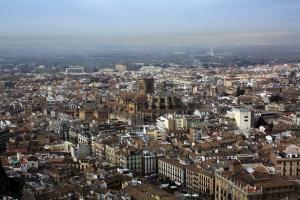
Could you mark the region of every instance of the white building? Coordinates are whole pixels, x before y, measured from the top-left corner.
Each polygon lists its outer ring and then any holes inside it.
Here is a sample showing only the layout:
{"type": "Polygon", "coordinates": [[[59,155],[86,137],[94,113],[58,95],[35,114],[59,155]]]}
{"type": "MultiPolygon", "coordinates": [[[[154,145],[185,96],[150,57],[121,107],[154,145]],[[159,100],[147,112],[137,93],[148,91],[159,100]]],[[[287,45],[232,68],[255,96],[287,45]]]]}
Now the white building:
{"type": "Polygon", "coordinates": [[[49,150],[51,152],[60,152],[69,153],[73,150],[71,149],[74,148],[74,144],[70,142],[66,141],[60,144],[46,145],[44,147],[45,150],[49,150]]]}
{"type": "Polygon", "coordinates": [[[174,127],[174,124],[172,122],[174,121],[169,120],[168,117],[164,116],[159,116],[161,117],[157,118],[156,123],[157,128],[161,131],[170,130],[174,127]]]}
{"type": "Polygon", "coordinates": [[[179,186],[181,185],[185,185],[186,181],[186,167],[191,164],[190,162],[183,160],[172,159],[164,158],[159,158],[158,161],[158,174],[164,177],[166,177],[175,182],[175,184],[179,186]]]}
{"type": "Polygon", "coordinates": [[[231,112],[228,112],[227,116],[231,118],[234,118],[236,122],[237,126],[240,130],[246,130],[251,128],[252,126],[253,116],[251,110],[246,108],[233,108],[231,112]]]}
{"type": "Polygon", "coordinates": [[[197,126],[202,122],[203,122],[203,118],[199,116],[193,115],[181,115],[169,114],[166,116],[161,116],[157,119],[156,124],[157,128],[161,131],[170,130],[170,131],[175,130],[186,130],[192,127],[197,126]]]}
{"type": "Polygon", "coordinates": [[[80,66],[68,66],[70,67],[66,68],[66,74],[83,74],[84,72],[84,67],[80,66]]]}
{"type": "Polygon", "coordinates": [[[116,69],[119,73],[123,73],[123,72],[127,71],[127,65],[126,64],[122,64],[118,63],[117,65],[116,63],[116,69]]]}

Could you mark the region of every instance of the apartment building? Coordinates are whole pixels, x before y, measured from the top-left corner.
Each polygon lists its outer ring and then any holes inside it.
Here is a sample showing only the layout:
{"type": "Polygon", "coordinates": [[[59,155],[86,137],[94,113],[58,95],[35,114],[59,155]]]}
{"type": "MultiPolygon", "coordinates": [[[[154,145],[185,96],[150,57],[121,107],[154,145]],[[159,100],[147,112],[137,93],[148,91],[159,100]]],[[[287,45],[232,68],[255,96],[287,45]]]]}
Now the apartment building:
{"type": "Polygon", "coordinates": [[[208,171],[203,169],[199,166],[195,164],[191,165],[186,168],[186,184],[187,190],[189,193],[196,194],[203,199],[208,199],[206,200],[214,199],[214,173],[208,171]]]}
{"type": "Polygon", "coordinates": [[[271,157],[270,159],[272,162],[275,168],[276,173],[281,175],[284,176],[290,176],[296,177],[294,176],[300,177],[300,148],[297,146],[293,145],[289,145],[285,150],[281,151],[274,151],[271,153],[271,157]]]}
{"type": "Polygon", "coordinates": [[[186,182],[186,167],[192,163],[188,160],[179,159],[159,158],[158,161],[158,174],[162,176],[170,179],[170,180],[175,182],[175,184],[179,185],[184,187],[186,182]]]}
{"type": "Polygon", "coordinates": [[[142,163],[143,156],[142,152],[140,150],[128,147],[129,148],[122,149],[119,153],[118,155],[119,159],[119,165],[125,168],[127,168],[131,170],[131,172],[139,174],[142,174],[142,170],[143,162],[142,163]]]}

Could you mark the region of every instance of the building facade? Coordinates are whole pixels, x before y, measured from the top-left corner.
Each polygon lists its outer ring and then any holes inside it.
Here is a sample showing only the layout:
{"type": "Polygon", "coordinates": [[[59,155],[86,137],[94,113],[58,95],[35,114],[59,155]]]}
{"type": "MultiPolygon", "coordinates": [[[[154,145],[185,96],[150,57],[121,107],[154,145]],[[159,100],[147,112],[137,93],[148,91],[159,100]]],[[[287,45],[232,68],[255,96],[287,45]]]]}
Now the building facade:
{"type": "Polygon", "coordinates": [[[169,178],[172,182],[173,181],[179,186],[185,187],[186,179],[186,168],[188,164],[189,163],[186,163],[182,160],[173,159],[165,158],[159,158],[158,161],[158,174],[163,177],[169,178]]]}
{"type": "Polygon", "coordinates": [[[192,194],[196,194],[202,199],[214,199],[214,184],[215,186],[214,179],[214,173],[213,173],[200,168],[202,167],[196,165],[192,165],[187,167],[186,172],[186,183],[187,191],[192,194]]]}
{"type": "Polygon", "coordinates": [[[296,146],[292,145],[290,146],[289,146],[283,151],[275,152],[275,151],[271,153],[271,155],[270,159],[272,162],[275,168],[276,173],[283,176],[296,177],[300,177],[300,148],[296,146]]]}

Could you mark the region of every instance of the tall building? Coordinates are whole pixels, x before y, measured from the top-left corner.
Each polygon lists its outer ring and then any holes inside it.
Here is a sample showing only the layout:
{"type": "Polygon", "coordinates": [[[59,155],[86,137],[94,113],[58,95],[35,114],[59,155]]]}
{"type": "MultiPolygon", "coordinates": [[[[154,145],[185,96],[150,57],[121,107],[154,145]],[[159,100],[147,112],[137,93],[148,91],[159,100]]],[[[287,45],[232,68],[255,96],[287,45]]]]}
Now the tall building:
{"type": "Polygon", "coordinates": [[[157,162],[158,158],[156,154],[150,151],[146,150],[143,151],[142,164],[142,168],[143,174],[148,175],[152,174],[156,174],[158,170],[157,167],[157,162]]]}
{"type": "Polygon", "coordinates": [[[116,70],[121,73],[127,71],[127,65],[118,63],[117,65],[116,63],[116,70]]]}
{"type": "Polygon", "coordinates": [[[152,78],[142,78],[144,79],[139,79],[138,82],[138,90],[139,94],[145,94],[143,95],[149,94],[153,94],[154,92],[154,79],[152,78]]]}
{"type": "Polygon", "coordinates": [[[251,110],[246,108],[233,108],[233,110],[232,111],[228,113],[228,115],[230,118],[234,118],[236,122],[237,126],[240,130],[246,130],[251,128],[253,124],[253,114],[251,110]]]}

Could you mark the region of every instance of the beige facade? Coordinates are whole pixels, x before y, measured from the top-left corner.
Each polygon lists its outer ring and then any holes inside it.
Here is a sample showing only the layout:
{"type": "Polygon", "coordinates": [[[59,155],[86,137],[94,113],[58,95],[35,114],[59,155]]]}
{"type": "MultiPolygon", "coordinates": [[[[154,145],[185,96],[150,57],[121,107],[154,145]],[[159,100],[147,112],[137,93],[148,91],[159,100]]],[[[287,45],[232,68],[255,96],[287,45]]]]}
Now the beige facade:
{"type": "Polygon", "coordinates": [[[241,173],[236,174],[216,173],[215,176],[215,200],[223,200],[227,199],[236,200],[257,200],[270,199],[277,200],[295,198],[295,184],[279,176],[266,175],[262,176],[257,174],[253,174],[241,173]]]}
{"type": "Polygon", "coordinates": [[[287,176],[300,177],[300,155],[296,154],[292,154],[280,153],[280,154],[273,152],[271,155],[271,160],[275,168],[276,173],[281,175],[283,176],[287,176]]]}
{"type": "Polygon", "coordinates": [[[94,155],[98,158],[102,158],[104,154],[105,150],[105,146],[102,142],[101,140],[92,140],[92,144],[91,144],[92,146],[91,147],[93,155],[94,155]]]}
{"type": "Polygon", "coordinates": [[[117,65],[116,63],[116,70],[121,73],[125,72],[126,70],[127,72],[127,65],[126,64],[122,64],[118,63],[117,65]]]}
{"type": "Polygon", "coordinates": [[[193,194],[198,194],[201,199],[214,199],[214,174],[210,172],[204,170],[200,168],[201,167],[196,165],[192,165],[187,167],[186,172],[186,185],[188,192],[189,192],[193,194]]]}
{"type": "Polygon", "coordinates": [[[120,149],[119,146],[112,146],[106,145],[105,150],[106,161],[114,165],[129,169],[130,171],[134,173],[141,174],[143,173],[143,152],[133,148],[128,148],[120,149]]]}
{"type": "Polygon", "coordinates": [[[216,173],[215,176],[215,200],[224,200],[228,199],[237,200],[256,200],[263,199],[262,196],[262,190],[249,186],[248,185],[248,190],[246,185],[244,185],[236,180],[232,180],[228,177],[224,175],[216,173]]]}
{"type": "Polygon", "coordinates": [[[270,103],[265,106],[265,108],[266,110],[272,112],[293,112],[295,109],[295,104],[283,103],[270,103]]]}
{"type": "Polygon", "coordinates": [[[106,145],[105,148],[105,155],[106,161],[114,165],[118,165],[119,163],[119,155],[118,157],[119,151],[120,151],[118,146],[114,146],[106,145]]]}
{"type": "Polygon", "coordinates": [[[148,134],[151,141],[165,141],[166,137],[166,133],[163,131],[161,131],[156,129],[154,130],[150,130],[146,133],[148,134]]]}
{"type": "Polygon", "coordinates": [[[224,81],[224,85],[225,87],[229,87],[233,85],[233,83],[239,82],[240,80],[240,78],[236,77],[233,77],[229,78],[225,78],[224,81]]]}

